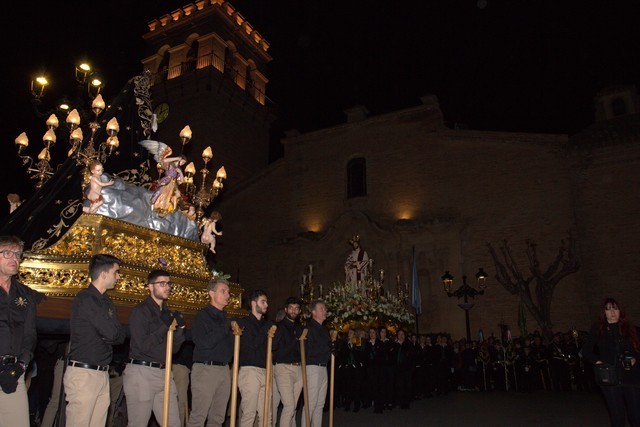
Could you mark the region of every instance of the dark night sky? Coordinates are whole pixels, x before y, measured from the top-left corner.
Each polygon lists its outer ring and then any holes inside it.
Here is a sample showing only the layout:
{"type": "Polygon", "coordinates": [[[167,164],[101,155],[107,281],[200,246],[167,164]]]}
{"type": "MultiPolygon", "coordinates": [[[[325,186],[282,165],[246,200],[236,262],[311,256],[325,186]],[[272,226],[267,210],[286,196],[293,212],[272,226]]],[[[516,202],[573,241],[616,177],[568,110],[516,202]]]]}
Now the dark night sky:
{"type": "MultiPolygon", "coordinates": [[[[373,115],[418,105],[422,94],[437,94],[448,125],[465,123],[470,129],[574,134],[593,122],[593,96],[604,87],[616,84],[640,84],[640,19],[636,1],[514,0],[425,0],[408,2],[309,0],[235,0],[230,3],[271,43],[267,94],[278,106],[281,115],[273,130],[276,137],[292,127],[304,132],[344,122],[343,110],[357,104],[365,105],[373,115]]],[[[116,94],[126,81],[141,70],[140,61],[144,55],[141,35],[147,31],[146,23],[185,4],[187,0],[89,1],[69,0],[62,2],[14,2],[12,15],[3,15],[1,29],[5,58],[1,86],[5,98],[0,153],[3,188],[0,194],[2,204],[6,193],[19,190],[24,176],[18,169],[13,140],[21,132],[27,129],[33,146],[39,146],[45,125],[36,121],[30,105],[29,82],[33,75],[45,70],[54,82],[64,82],[64,87],[51,88],[44,102],[51,105],[74,88],[73,67],[84,57],[106,76],[105,100],[116,94]]]]}

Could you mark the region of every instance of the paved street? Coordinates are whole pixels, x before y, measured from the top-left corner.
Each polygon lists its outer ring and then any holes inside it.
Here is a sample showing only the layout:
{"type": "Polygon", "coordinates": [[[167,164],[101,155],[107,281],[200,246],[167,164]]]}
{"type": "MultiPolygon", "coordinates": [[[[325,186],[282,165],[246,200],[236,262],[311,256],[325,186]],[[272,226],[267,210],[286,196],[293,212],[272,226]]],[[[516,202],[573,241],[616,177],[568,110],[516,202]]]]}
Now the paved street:
{"type": "MultiPolygon", "coordinates": [[[[337,409],[334,421],[335,427],[386,426],[399,426],[403,427],[420,426],[484,426],[499,427],[503,426],[588,427],[605,427],[609,425],[607,409],[600,395],[596,393],[572,392],[546,392],[540,391],[531,393],[477,392],[454,392],[444,396],[413,402],[410,410],[396,409],[379,414],[373,414],[372,408],[355,413],[337,409]]],[[[328,413],[325,413],[324,425],[328,426],[328,413]]]]}

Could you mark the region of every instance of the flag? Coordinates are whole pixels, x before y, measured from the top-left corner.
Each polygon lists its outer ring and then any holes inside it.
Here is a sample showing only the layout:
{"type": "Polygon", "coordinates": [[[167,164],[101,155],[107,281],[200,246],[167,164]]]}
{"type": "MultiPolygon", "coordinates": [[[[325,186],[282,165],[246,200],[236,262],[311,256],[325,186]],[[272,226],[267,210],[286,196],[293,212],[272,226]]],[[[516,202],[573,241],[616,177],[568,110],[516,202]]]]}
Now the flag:
{"type": "Polygon", "coordinates": [[[412,273],[412,305],[416,311],[416,315],[420,315],[422,313],[421,300],[421,295],[419,285],[418,275],[417,270],[415,250],[415,245],[413,248],[412,273]]]}

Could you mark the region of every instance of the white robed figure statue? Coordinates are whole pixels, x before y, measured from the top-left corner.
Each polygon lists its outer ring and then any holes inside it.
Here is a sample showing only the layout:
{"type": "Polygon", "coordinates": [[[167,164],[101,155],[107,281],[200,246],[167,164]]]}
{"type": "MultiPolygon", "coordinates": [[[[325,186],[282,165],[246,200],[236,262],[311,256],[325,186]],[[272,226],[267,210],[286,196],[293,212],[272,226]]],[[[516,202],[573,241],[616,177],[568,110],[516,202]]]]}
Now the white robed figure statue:
{"type": "Polygon", "coordinates": [[[355,235],[347,242],[352,246],[352,250],[348,256],[344,266],[345,274],[345,283],[348,283],[351,287],[352,291],[356,291],[356,286],[366,282],[369,274],[369,257],[366,251],[361,247],[359,235],[355,235]]]}

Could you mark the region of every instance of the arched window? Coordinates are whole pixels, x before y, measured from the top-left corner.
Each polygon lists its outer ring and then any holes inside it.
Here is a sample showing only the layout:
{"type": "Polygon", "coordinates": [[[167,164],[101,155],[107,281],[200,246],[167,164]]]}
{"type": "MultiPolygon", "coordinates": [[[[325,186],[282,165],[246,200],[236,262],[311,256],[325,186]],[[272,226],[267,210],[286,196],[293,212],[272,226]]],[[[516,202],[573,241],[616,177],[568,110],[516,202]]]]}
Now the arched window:
{"type": "Polygon", "coordinates": [[[350,159],[347,165],[347,198],[366,196],[367,194],[366,165],[366,160],[362,157],[350,159]]]}
{"type": "Polygon", "coordinates": [[[615,97],[611,102],[612,115],[614,117],[627,114],[627,110],[625,100],[621,97],[615,97]]]}

